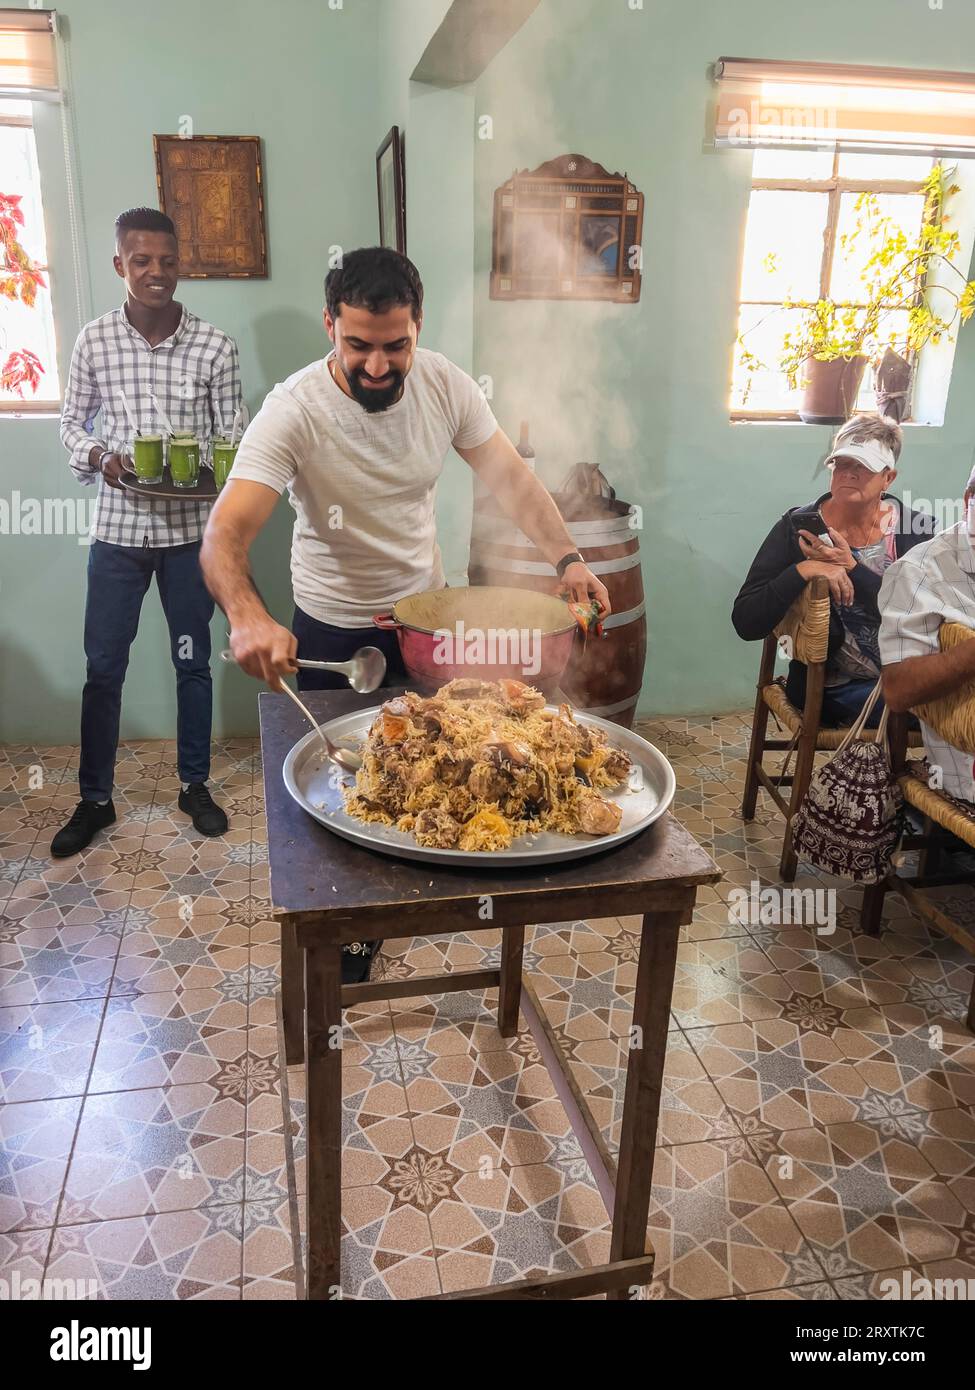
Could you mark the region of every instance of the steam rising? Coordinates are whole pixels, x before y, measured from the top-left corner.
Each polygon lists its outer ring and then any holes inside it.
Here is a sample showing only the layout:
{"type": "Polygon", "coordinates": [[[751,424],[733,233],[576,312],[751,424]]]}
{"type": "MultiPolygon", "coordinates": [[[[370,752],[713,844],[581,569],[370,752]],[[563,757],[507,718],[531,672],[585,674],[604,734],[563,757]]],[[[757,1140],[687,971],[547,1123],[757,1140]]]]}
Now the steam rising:
{"type": "MultiPolygon", "coordinates": [[[[545,53],[557,52],[565,42],[565,16],[557,13],[559,6],[542,3],[478,85],[477,113],[492,116],[494,140],[477,143],[476,194],[479,215],[476,263],[484,290],[475,311],[475,376],[490,376],[495,390],[493,405],[503,429],[516,436],[520,420],[529,420],[539,479],[551,489],[558,487],[577,461],[598,462],[621,498],[647,504],[647,441],[641,438],[629,404],[630,397],[648,390],[649,362],[634,355],[637,344],[650,342],[646,296],[651,283],[645,275],[641,303],[633,306],[602,302],[538,300],[488,301],[486,287],[492,259],[493,191],[516,171],[531,170],[550,159],[575,151],[623,174],[619,149],[586,136],[594,123],[589,117],[581,83],[578,101],[556,103],[538,84],[545,53]]],[[[539,246],[547,236],[555,265],[560,247],[554,233],[539,233],[539,246]]]]}

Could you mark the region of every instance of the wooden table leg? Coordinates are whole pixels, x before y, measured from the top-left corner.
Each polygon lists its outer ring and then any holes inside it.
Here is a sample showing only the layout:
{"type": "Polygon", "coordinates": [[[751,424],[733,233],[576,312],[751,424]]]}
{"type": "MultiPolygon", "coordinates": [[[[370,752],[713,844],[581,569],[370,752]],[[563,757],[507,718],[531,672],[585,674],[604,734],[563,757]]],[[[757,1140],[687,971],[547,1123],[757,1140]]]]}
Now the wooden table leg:
{"type": "Polygon", "coordinates": [[[293,918],[283,917],[281,923],[282,1007],[286,1061],[287,1066],[300,1065],[304,1060],[304,964],[301,951],[297,944],[295,924],[293,918]]]}
{"type": "MultiPolygon", "coordinates": [[[[680,925],[690,917],[690,909],[652,913],[643,916],[639,962],[624,1097],[610,1258],[611,1262],[644,1254],[654,1158],[670,1019],[670,1008],[679,939],[680,925]]],[[[607,1299],[624,1300],[630,1295],[626,1289],[607,1294],[607,1299]]],[[[695,899],[691,892],[690,907],[695,899]]]]}
{"type": "Polygon", "coordinates": [[[517,1034],[521,996],[522,970],[525,930],[524,926],[502,928],[501,975],[498,1006],[498,1028],[502,1037],[511,1037],[517,1034]]]}
{"type": "Polygon", "coordinates": [[[340,1260],[341,1217],[341,1117],[342,1086],[341,947],[336,943],[305,949],[305,1028],[307,1067],[307,1189],[306,1202],[307,1262],[307,1299],[318,1301],[339,1298],[341,1291],[340,1260]]]}

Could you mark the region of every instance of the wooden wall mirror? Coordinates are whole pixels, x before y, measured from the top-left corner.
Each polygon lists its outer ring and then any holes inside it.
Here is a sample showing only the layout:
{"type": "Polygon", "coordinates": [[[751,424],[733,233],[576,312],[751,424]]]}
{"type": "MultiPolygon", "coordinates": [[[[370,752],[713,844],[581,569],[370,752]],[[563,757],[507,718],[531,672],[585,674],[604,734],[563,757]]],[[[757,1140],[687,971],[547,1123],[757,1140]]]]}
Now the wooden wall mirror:
{"type": "Polygon", "coordinates": [[[566,155],[514,176],[495,192],[491,299],[526,298],[600,300],[618,303],[635,303],[640,299],[644,197],[624,175],[614,174],[582,155],[566,155]]]}

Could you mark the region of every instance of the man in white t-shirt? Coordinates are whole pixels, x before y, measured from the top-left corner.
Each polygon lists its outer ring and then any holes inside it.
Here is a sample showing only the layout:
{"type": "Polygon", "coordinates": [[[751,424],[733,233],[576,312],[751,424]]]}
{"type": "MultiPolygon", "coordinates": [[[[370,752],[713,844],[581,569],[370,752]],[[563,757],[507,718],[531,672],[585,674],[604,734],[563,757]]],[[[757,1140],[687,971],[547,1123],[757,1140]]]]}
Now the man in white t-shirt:
{"type": "MultiPolygon", "coordinates": [[[[902,712],[949,695],[975,680],[975,641],[961,643],[948,651],[940,650],[939,629],[948,620],[975,629],[975,539],[964,522],[913,548],[886,571],[879,595],[881,625],[879,638],[884,698],[890,710],[902,712]]],[[[975,767],[971,756],[947,743],[922,721],[921,728],[929,766],[940,771],[941,787],[948,794],[967,801],[975,801],[975,767]]],[[[975,471],[964,492],[965,507],[969,509],[975,496],[975,471]]]]}
{"type": "MultiPolygon", "coordinates": [[[[482,391],[470,376],[440,354],[417,347],[422,324],[423,288],[414,264],[393,249],[373,248],[351,252],[326,280],[325,328],[335,350],[274,388],[245,434],[229,480],[210,517],[200,559],[208,588],[230,620],[233,655],[246,671],[277,688],[282,675],[295,672],[294,657],[323,661],[346,660],[360,645],[379,645],[387,655],[389,684],[406,679],[395,635],[374,629],[371,618],[405,596],[445,586],[436,532],[435,487],[452,446],[546,558],[575,602],[599,601],[605,617],[611,608],[607,590],[576,551],[555,504],[496,422],[482,391]],[[291,632],[270,617],[251,579],[247,553],[286,488],[296,516],[290,560],[296,608],[291,632]]],[[[300,669],[297,682],[303,690],[341,687],[340,677],[300,669]]]]}

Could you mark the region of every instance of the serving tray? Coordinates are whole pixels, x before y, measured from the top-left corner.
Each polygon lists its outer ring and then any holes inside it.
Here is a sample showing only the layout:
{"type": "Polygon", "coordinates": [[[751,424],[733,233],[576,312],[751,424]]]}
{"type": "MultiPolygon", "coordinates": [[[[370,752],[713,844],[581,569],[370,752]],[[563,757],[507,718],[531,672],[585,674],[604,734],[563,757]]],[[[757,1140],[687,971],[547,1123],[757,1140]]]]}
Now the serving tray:
{"type": "Polygon", "coordinates": [[[212,469],[201,467],[198,483],[193,488],[177,488],[173,483],[168,463],[164,467],[162,480],[157,484],[148,484],[141,482],[133,471],[123,471],[119,479],[128,492],[150,499],[157,498],[185,501],[208,501],[215,500],[218,494],[212,469]]]}
{"type": "MultiPolygon", "coordinates": [[[[625,785],[613,793],[601,788],[599,794],[623,807],[623,818],[619,830],[608,836],[569,835],[548,831],[516,838],[507,850],[492,852],[433,848],[419,845],[412,834],[389,826],[363,822],[349,815],[344,806],[343,785],[351,786],[353,778],[327,759],[317,732],[311,731],[292,748],[283,765],[283,779],[290,794],[307,813],[337,835],[375,851],[396,857],[447,865],[510,868],[560,862],[601,853],[640,834],[669,809],[676,791],[675,772],[666,757],[654,746],[635,733],[603,719],[575,711],[578,724],[603,730],[611,745],[627,752],[633,764],[632,788],[625,785]]],[[[343,716],[321,725],[328,737],[342,747],[353,747],[364,739],[381,710],[377,707],[343,716]]]]}

